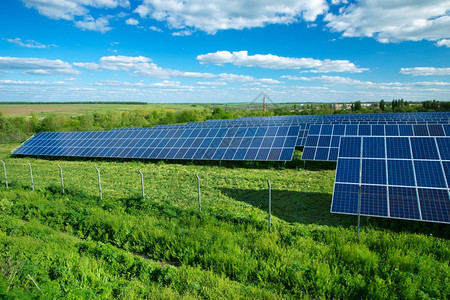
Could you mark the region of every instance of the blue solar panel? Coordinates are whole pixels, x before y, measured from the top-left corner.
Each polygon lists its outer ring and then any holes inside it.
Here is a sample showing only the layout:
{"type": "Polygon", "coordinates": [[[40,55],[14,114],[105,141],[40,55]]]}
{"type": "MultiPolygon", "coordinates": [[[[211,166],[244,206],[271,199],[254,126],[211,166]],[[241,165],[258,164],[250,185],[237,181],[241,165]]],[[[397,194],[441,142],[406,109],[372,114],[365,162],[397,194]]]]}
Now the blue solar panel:
{"type": "Polygon", "coordinates": [[[371,138],[363,138],[363,157],[368,158],[385,158],[385,142],[383,137],[373,137],[371,138]]]}
{"type": "Polygon", "coordinates": [[[325,161],[328,160],[329,148],[324,148],[318,147],[316,151],[315,160],[325,161]]]}
{"type": "Polygon", "coordinates": [[[362,168],[361,181],[362,183],[373,184],[386,185],[386,160],[370,159],[362,159],[362,168]]]}
{"type": "Polygon", "coordinates": [[[447,188],[447,184],[446,184],[441,163],[442,162],[436,161],[425,161],[415,160],[414,165],[417,182],[417,186],[422,187],[436,187],[447,188]]]}
{"type": "Polygon", "coordinates": [[[418,190],[421,209],[422,215],[423,220],[448,223],[450,218],[450,203],[449,199],[448,190],[432,189],[419,188],[418,190]]]}
{"type": "Polygon", "coordinates": [[[315,147],[310,147],[312,148],[305,147],[302,155],[302,159],[305,160],[314,160],[316,151],[318,149],[315,147]]]}
{"type": "Polygon", "coordinates": [[[87,132],[39,134],[19,148],[14,154],[23,155],[64,156],[87,157],[132,158],[157,159],[204,159],[213,160],[217,159],[234,160],[291,160],[298,136],[299,126],[270,126],[268,127],[251,127],[209,128],[189,128],[171,129],[166,127],[141,130],[118,130],[106,132],[87,132]]]}
{"type": "Polygon", "coordinates": [[[387,158],[397,158],[410,159],[411,157],[411,153],[409,139],[404,137],[386,137],[387,158]]]}
{"type": "Polygon", "coordinates": [[[415,159],[439,159],[439,157],[434,138],[416,138],[412,140],[411,141],[411,146],[414,160],[415,159]]]}
{"type": "Polygon", "coordinates": [[[355,184],[347,184],[335,183],[334,188],[333,195],[333,199],[331,209],[332,212],[337,212],[349,214],[356,214],[358,209],[358,202],[359,186],[355,184]]]}
{"type": "Polygon", "coordinates": [[[387,160],[388,170],[388,181],[389,185],[394,186],[416,186],[416,182],[415,180],[414,173],[413,164],[411,160],[387,160]]]}
{"type": "Polygon", "coordinates": [[[449,192],[450,162],[448,155],[448,145],[450,145],[450,137],[388,137],[384,138],[371,136],[373,137],[341,137],[341,146],[337,163],[336,177],[331,212],[356,214],[355,205],[359,196],[355,193],[361,183],[361,214],[365,215],[437,222],[450,223],[450,199],[449,192]],[[360,146],[356,140],[363,140],[363,151],[359,157],[349,158],[349,153],[357,153],[360,146]],[[365,145],[371,149],[380,149],[377,151],[365,151],[365,145]],[[378,146],[377,143],[385,144],[386,146],[386,157],[382,145],[378,146]],[[440,155],[443,151],[446,155],[440,155]],[[339,203],[343,201],[349,203],[339,203]]]}
{"type": "Polygon", "coordinates": [[[361,214],[366,215],[378,216],[383,217],[388,217],[388,208],[387,193],[386,186],[368,185],[361,185],[361,214]]]}
{"type": "Polygon", "coordinates": [[[339,157],[361,157],[361,138],[357,137],[347,137],[344,139],[341,138],[341,141],[339,153],[339,157]]]}
{"type": "Polygon", "coordinates": [[[389,208],[391,217],[396,218],[403,218],[416,220],[420,220],[420,214],[417,197],[417,193],[416,188],[406,187],[397,187],[389,186],[389,208]]]}
{"type": "Polygon", "coordinates": [[[336,176],[335,180],[336,182],[345,183],[359,183],[360,181],[360,159],[351,159],[343,158],[338,160],[339,165],[336,172],[336,176]]]}
{"type": "Polygon", "coordinates": [[[438,145],[438,149],[440,156],[442,160],[450,160],[450,139],[446,138],[436,138],[436,141],[438,145]]]}

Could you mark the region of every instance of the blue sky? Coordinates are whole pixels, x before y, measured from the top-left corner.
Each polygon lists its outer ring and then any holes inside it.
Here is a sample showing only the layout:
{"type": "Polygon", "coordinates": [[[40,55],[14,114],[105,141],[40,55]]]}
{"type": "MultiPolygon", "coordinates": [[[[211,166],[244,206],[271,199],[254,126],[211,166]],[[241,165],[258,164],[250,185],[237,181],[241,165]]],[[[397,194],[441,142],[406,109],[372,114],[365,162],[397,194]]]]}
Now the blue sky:
{"type": "Polygon", "coordinates": [[[153,103],[207,103],[252,101],[262,90],[275,102],[337,102],[390,100],[401,98],[410,101],[437,100],[450,102],[450,1],[428,0],[283,0],[14,0],[0,1],[0,101],[143,101],[153,103]]]}

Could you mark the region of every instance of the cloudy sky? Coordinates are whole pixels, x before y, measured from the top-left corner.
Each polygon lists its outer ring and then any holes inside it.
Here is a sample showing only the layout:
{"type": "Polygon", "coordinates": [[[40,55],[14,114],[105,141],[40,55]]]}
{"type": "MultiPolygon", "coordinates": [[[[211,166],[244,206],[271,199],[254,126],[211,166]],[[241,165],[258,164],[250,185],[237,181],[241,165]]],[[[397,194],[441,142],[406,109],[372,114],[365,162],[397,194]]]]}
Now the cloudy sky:
{"type": "Polygon", "coordinates": [[[274,102],[334,102],[390,100],[400,98],[411,101],[435,99],[450,102],[450,0],[168,0],[0,0],[0,101],[143,101],[152,103],[181,102],[250,102],[263,90],[274,102]]]}

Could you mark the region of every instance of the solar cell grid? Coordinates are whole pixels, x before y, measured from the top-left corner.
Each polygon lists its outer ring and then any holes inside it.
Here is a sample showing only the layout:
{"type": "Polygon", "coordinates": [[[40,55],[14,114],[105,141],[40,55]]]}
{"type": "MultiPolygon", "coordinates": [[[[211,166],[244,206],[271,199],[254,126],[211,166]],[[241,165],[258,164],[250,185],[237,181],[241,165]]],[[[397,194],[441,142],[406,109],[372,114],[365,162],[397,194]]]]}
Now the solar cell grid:
{"type": "Polygon", "coordinates": [[[450,143],[450,137],[428,137],[411,137],[341,137],[341,146],[337,163],[336,177],[331,212],[357,214],[357,209],[354,205],[358,198],[355,188],[342,188],[342,184],[361,184],[361,214],[365,215],[437,222],[450,223],[450,206],[449,183],[450,162],[447,155],[441,158],[438,149],[446,149],[450,143]],[[360,147],[356,141],[358,139],[375,148],[376,141],[382,141],[386,143],[387,156],[373,157],[372,153],[364,151],[353,158],[349,158],[348,153],[357,153],[360,147]],[[361,173],[357,172],[361,167],[361,173]],[[345,201],[350,203],[339,203],[345,201]],[[361,166],[357,162],[362,162],[361,166]]]}

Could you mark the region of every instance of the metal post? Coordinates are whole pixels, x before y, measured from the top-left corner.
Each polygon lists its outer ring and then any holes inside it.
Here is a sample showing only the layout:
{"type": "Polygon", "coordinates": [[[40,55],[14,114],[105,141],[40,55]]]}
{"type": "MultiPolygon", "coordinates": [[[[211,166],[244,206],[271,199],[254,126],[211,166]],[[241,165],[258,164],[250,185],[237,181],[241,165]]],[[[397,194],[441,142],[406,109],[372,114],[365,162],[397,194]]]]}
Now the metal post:
{"type": "Polygon", "coordinates": [[[198,186],[198,197],[199,209],[200,214],[201,212],[201,196],[200,181],[198,174],[196,174],[198,186]]]}
{"type": "Polygon", "coordinates": [[[143,173],[139,170],[137,171],[139,172],[141,179],[142,195],[142,199],[145,199],[144,186],[144,182],[143,173]]]}
{"type": "Polygon", "coordinates": [[[34,185],[33,177],[32,168],[31,164],[28,162],[26,163],[29,165],[31,180],[31,184],[33,192],[35,190],[34,185]]]}
{"type": "Polygon", "coordinates": [[[270,234],[271,231],[271,185],[269,180],[267,180],[269,196],[269,200],[268,217],[268,230],[270,234]]]}
{"type": "Polygon", "coordinates": [[[63,196],[65,194],[64,183],[63,172],[61,167],[58,163],[57,166],[59,167],[60,171],[61,183],[62,192],[63,196]]]}
{"type": "Polygon", "coordinates": [[[99,195],[101,201],[102,199],[102,195],[101,184],[101,180],[100,173],[99,169],[95,166],[96,171],[97,169],[98,177],[99,191],[99,195]]]}
{"type": "Polygon", "coordinates": [[[359,239],[360,223],[360,219],[361,203],[361,184],[359,185],[358,198],[358,207],[357,224],[357,241],[359,244],[359,239]]]}
{"type": "Polygon", "coordinates": [[[1,161],[3,165],[4,175],[6,188],[8,188],[8,182],[7,178],[6,165],[4,161],[2,159],[1,161]]]}

